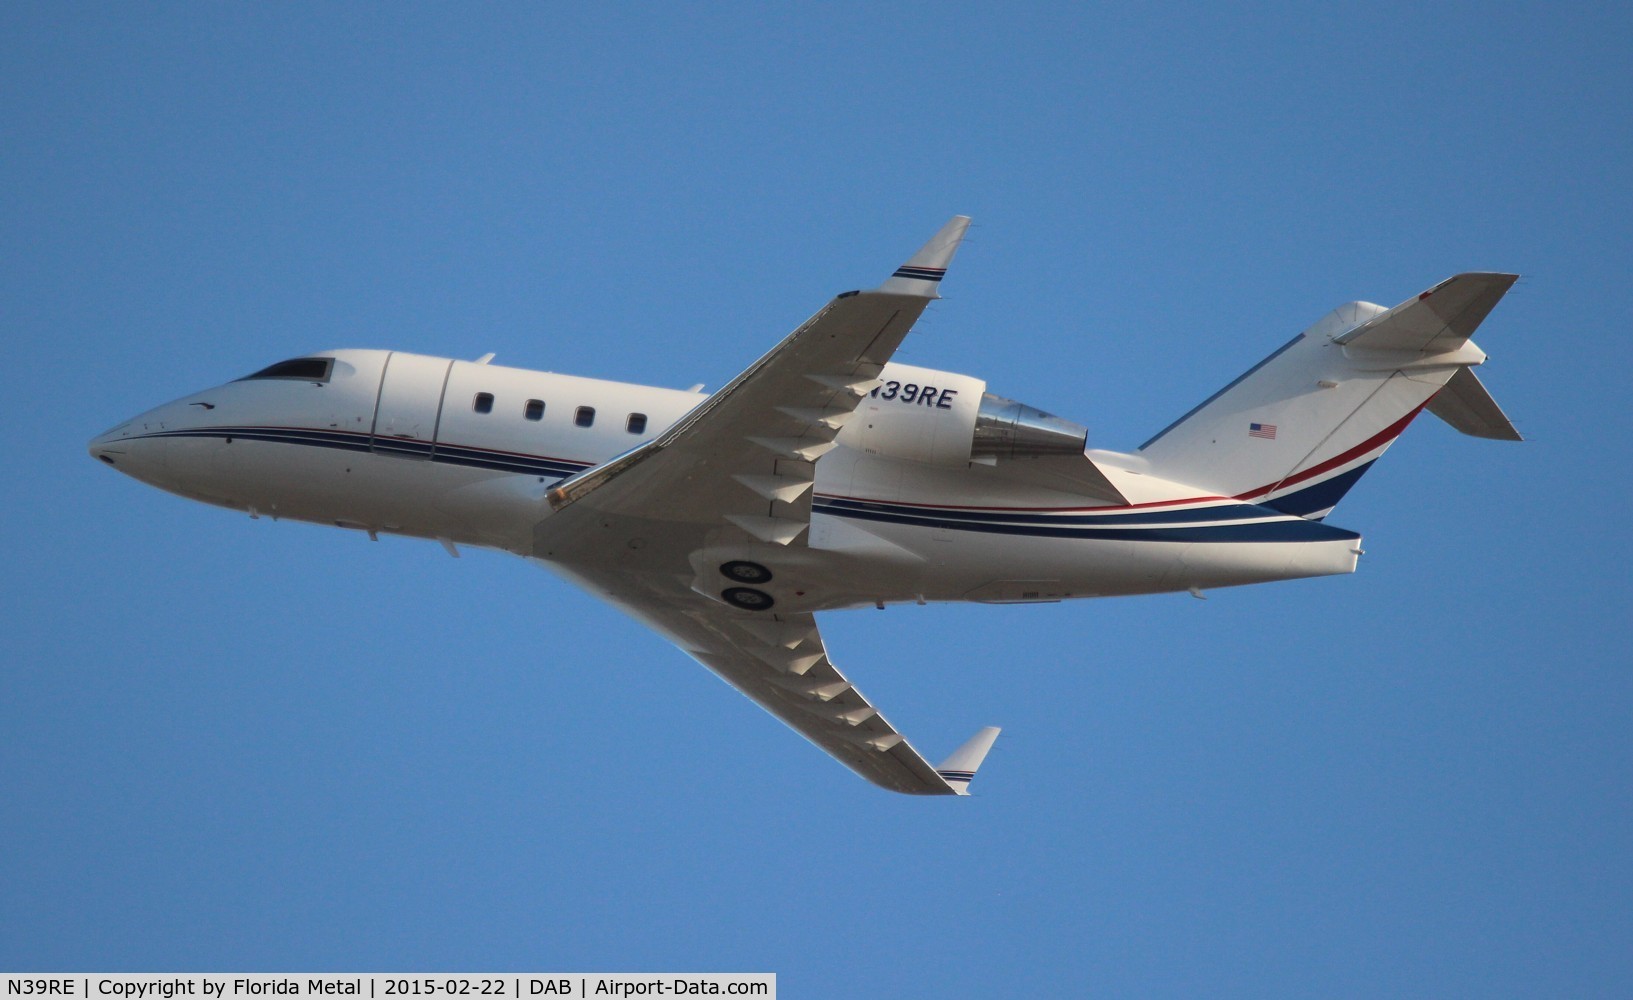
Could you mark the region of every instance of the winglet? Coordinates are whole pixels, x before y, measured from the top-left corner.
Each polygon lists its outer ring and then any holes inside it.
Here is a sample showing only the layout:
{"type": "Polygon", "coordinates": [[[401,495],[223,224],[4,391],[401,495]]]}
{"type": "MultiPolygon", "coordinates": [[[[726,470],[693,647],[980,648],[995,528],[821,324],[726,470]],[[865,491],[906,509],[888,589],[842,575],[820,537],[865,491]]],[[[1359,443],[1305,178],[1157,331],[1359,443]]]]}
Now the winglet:
{"type": "Polygon", "coordinates": [[[938,766],[937,770],[941,777],[960,795],[968,795],[968,786],[993,745],[1000,732],[999,727],[985,727],[980,730],[938,766]]]}
{"type": "Polygon", "coordinates": [[[955,216],[879,288],[883,292],[937,298],[938,285],[963,238],[971,220],[969,216],[955,216]]]}

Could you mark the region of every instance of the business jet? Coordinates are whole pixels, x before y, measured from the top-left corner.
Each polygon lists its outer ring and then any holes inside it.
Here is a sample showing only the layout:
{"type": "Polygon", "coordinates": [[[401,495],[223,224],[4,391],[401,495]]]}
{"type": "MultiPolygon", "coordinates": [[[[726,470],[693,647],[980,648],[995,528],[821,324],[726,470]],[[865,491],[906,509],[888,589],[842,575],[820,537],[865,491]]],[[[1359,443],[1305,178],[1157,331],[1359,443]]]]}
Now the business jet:
{"type": "Polygon", "coordinates": [[[1340,306],[1130,453],[1090,448],[1085,427],[993,392],[978,378],[890,360],[938,289],[970,220],[957,216],[875,290],[844,292],[714,394],[595,380],[387,350],[336,350],[295,358],[142,413],[90,441],[91,456],[134,478],[184,497],[249,513],[435,540],[457,556],[460,544],[504,550],[534,561],[628,612],[865,779],[900,793],[964,795],[999,731],[987,727],[933,766],[831,662],[814,614],[839,609],[930,602],[1020,603],[1214,588],[1354,572],[1362,537],[1324,521],[1329,512],[1424,408],[1468,435],[1518,441],[1516,430],[1472,371],[1487,358],[1469,337],[1517,278],[1509,273],[1461,273],[1390,309],[1359,301],[1340,306]]]}

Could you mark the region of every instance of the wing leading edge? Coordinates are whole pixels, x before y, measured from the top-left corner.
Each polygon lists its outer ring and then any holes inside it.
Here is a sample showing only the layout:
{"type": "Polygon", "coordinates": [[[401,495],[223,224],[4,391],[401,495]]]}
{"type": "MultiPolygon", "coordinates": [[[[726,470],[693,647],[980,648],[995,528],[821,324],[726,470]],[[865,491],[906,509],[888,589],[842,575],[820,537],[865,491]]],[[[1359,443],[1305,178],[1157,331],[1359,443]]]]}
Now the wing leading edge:
{"type": "Polygon", "coordinates": [[[749,610],[723,602],[712,573],[715,552],[791,554],[805,546],[816,465],[931,299],[970,221],[957,216],[877,290],[842,293],[750,367],[651,442],[560,483],[548,497],[553,512],[535,527],[534,556],[649,626],[858,774],[889,790],[920,794],[967,794],[966,789],[998,730],[984,729],[939,768],[932,766],[832,664],[811,613],[749,610]]]}

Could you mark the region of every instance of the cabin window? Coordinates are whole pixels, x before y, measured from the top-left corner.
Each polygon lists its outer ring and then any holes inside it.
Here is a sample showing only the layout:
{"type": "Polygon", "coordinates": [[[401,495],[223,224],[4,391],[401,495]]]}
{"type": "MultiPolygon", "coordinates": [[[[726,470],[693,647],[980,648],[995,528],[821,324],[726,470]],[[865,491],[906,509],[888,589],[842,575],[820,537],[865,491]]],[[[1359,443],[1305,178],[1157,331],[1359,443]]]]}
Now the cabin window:
{"type": "Polygon", "coordinates": [[[482,414],[486,414],[491,413],[494,401],[494,396],[490,393],[483,392],[475,394],[473,406],[475,412],[482,414]]]}
{"type": "Polygon", "coordinates": [[[647,423],[647,415],[640,413],[632,413],[628,415],[627,424],[627,431],[632,434],[644,434],[647,423]]]}
{"type": "Polygon", "coordinates": [[[526,420],[537,421],[541,420],[545,410],[545,403],[541,400],[535,399],[531,399],[526,402],[525,411],[526,420]]]}
{"type": "Polygon", "coordinates": [[[328,382],[331,376],[334,362],[334,358],[300,358],[279,362],[238,380],[284,379],[317,382],[328,382]]]}
{"type": "Polygon", "coordinates": [[[593,425],[595,417],[595,411],[594,407],[582,406],[576,409],[574,421],[577,426],[587,428],[593,425]]]}

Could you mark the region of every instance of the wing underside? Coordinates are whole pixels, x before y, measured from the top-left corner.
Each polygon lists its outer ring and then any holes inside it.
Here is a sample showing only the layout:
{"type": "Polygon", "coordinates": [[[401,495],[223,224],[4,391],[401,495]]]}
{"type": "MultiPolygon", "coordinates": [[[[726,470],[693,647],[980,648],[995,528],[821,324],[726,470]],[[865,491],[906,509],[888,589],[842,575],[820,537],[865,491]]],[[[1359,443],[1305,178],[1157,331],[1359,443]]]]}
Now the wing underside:
{"type": "Polygon", "coordinates": [[[648,625],[814,743],[868,780],[896,792],[961,795],[996,731],[984,731],[948,760],[946,778],[910,745],[831,662],[811,612],[780,607],[752,586],[729,587],[721,575],[728,566],[744,567],[746,583],[810,564],[806,543],[816,466],[927,305],[969,222],[958,216],[876,291],[842,293],[736,378],[651,442],[561,483],[548,496],[552,512],[535,527],[534,556],[648,625]]]}
{"type": "Polygon", "coordinates": [[[914,794],[959,794],[964,790],[949,783],[831,663],[814,617],[809,613],[752,615],[719,605],[675,583],[666,585],[662,579],[628,576],[620,580],[600,574],[596,579],[578,581],[658,633],[810,741],[871,782],[892,791],[914,794]]]}

